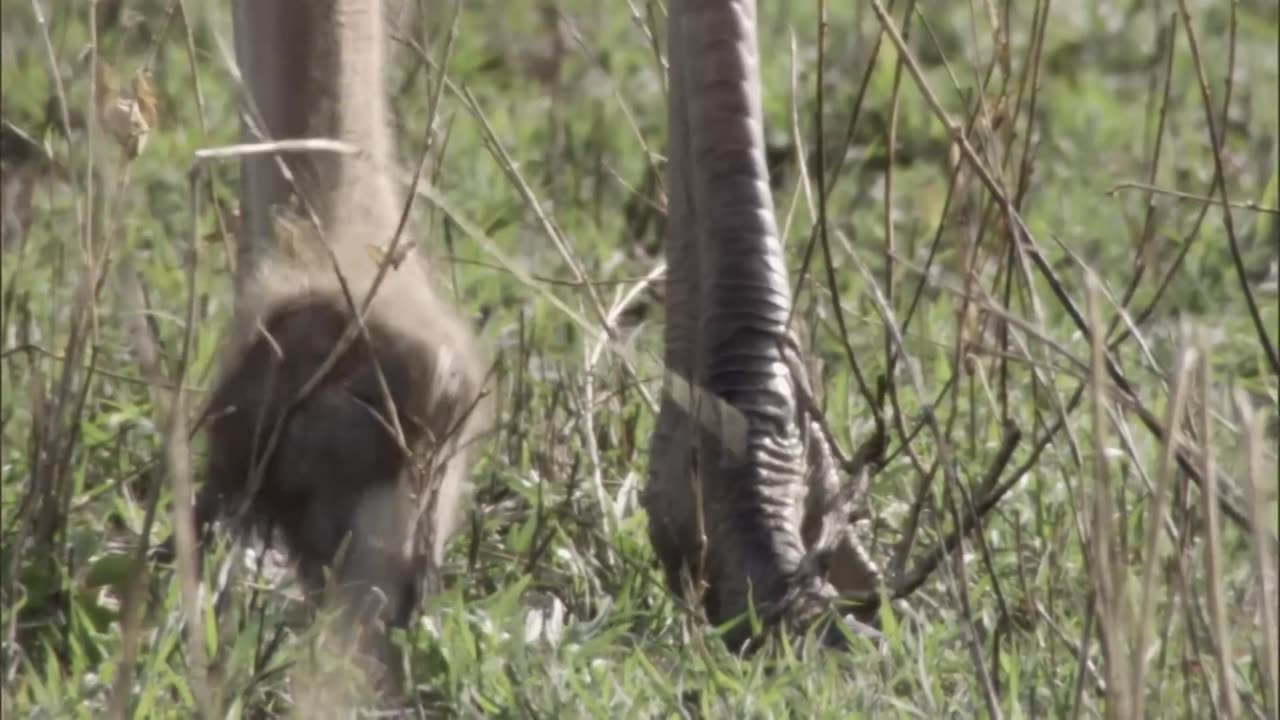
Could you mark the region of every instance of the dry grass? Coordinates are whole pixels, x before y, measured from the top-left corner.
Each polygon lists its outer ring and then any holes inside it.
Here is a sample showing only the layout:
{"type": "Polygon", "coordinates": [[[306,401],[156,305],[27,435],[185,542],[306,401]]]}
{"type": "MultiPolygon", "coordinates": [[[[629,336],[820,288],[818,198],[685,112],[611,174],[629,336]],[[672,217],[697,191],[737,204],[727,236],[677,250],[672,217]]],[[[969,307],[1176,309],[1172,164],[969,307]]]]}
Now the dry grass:
{"type": "MultiPolygon", "coordinates": [[[[770,6],[760,18],[770,163],[797,299],[794,319],[819,382],[812,398],[850,469],[881,450],[865,480],[877,555],[903,604],[884,605],[885,647],[796,658],[789,649],[736,660],[660,581],[637,506],[660,381],[661,273],[664,12],[658,3],[547,2],[542,11],[477,0],[461,4],[404,3],[395,25],[395,111],[424,247],[498,359],[497,429],[480,456],[474,513],[450,552],[446,593],[430,601],[405,641],[410,712],[423,716],[1097,716],[1278,717],[1277,620],[1277,265],[1280,252],[1275,4],[1180,1],[1175,7],[980,2],[946,9],[912,2],[770,6]]],[[[229,305],[235,164],[217,161],[236,136],[228,18],[221,8],[167,0],[66,5],[36,1],[3,5],[4,263],[0,298],[3,705],[6,716],[276,717],[322,697],[305,684],[324,634],[303,617],[288,577],[258,548],[219,547],[198,578],[187,552],[173,569],[144,563],[147,547],[185,525],[183,501],[200,478],[199,406],[229,305]],[[125,78],[146,67],[159,110],[144,142],[102,132],[102,99],[145,107],[136,88],[103,95],[91,70],[105,62],[125,78]]]]}

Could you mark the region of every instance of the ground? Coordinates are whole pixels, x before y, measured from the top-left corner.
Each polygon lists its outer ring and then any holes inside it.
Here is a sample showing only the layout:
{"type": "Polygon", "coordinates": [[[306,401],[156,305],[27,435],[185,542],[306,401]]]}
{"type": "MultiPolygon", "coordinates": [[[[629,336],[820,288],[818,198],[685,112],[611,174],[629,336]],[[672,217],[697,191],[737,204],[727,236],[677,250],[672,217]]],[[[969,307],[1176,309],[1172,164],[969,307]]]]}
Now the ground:
{"type": "MultiPolygon", "coordinates": [[[[823,53],[819,51],[820,2],[766,3],[759,20],[766,121],[777,208],[798,297],[797,323],[816,370],[828,426],[846,454],[874,432],[876,389],[900,333],[906,359],[895,363],[881,407],[890,448],[869,489],[881,562],[909,547],[908,571],[953,530],[967,503],[1006,483],[1008,494],[903,607],[881,614],[887,641],[838,653],[771,651],[738,660],[664,587],[638,506],[660,377],[662,196],[659,169],[665,141],[662,4],[563,0],[537,5],[468,0],[455,19],[450,2],[406,3],[395,26],[390,84],[404,168],[428,157],[416,205],[419,244],[496,359],[497,430],[478,454],[475,503],[447,558],[446,586],[404,638],[414,711],[425,716],[573,717],[1222,716],[1276,717],[1276,484],[1280,106],[1275,2],[894,4],[890,15],[909,52],[901,55],[870,3],[829,3],[823,53]],[[948,135],[942,113],[967,130],[969,155],[948,135]],[[1110,370],[1090,337],[1108,339],[1110,370]]],[[[201,704],[229,717],[276,717],[305,699],[298,676],[317,632],[301,618],[289,578],[251,553],[217,551],[196,594],[169,568],[136,564],[138,545],[170,535],[174,494],[201,480],[202,436],[191,436],[229,310],[236,164],[214,161],[192,176],[194,151],[237,141],[229,17],[220,3],[100,0],[96,28],[87,3],[32,2],[2,5],[5,237],[0,317],[0,475],[2,708],[6,717],[190,717],[201,704]],[[137,68],[152,68],[140,125],[147,139],[135,158],[103,127],[89,131],[92,62],[111,66],[126,97],[137,68]]]]}

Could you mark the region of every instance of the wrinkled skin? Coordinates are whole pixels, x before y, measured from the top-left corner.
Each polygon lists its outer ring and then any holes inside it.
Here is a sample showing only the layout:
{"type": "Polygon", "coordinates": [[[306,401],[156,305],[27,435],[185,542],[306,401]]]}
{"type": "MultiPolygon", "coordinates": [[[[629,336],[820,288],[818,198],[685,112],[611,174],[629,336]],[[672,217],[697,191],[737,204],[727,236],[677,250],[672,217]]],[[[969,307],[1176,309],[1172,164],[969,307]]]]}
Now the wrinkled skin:
{"type": "MultiPolygon", "coordinates": [[[[668,381],[651,447],[650,481],[644,497],[653,544],[675,590],[706,583],[702,599],[710,620],[718,624],[741,616],[751,607],[767,622],[782,620],[803,628],[831,605],[839,592],[821,569],[824,564],[842,569],[832,575],[854,593],[874,589],[876,571],[847,530],[844,509],[826,507],[837,485],[829,446],[803,410],[797,391],[809,382],[787,330],[791,293],[777,232],[764,155],[754,0],[673,0],[669,4],[668,262],[665,355],[668,371],[703,389],[708,402],[724,401],[746,420],[745,442],[739,452],[717,432],[693,421],[684,404],[675,400],[668,381]],[[826,563],[807,562],[817,551],[835,555],[826,563]]],[[[743,621],[725,637],[735,649],[750,638],[750,626],[743,621]]]]}
{"type": "MultiPolygon", "coordinates": [[[[829,446],[802,402],[810,382],[787,329],[791,292],[777,233],[764,158],[753,0],[672,0],[669,6],[669,192],[666,360],[669,378],[652,444],[650,480],[644,496],[652,540],[674,590],[683,591],[693,579],[709,618],[717,624],[740,616],[751,606],[771,625],[780,620],[802,628],[820,616],[841,593],[864,593],[875,586],[877,573],[848,529],[849,509],[833,502],[838,484],[829,446]],[[733,431],[701,421],[702,399],[736,419],[733,431]],[[672,390],[692,386],[697,402],[672,390]]],[[[270,157],[243,161],[242,232],[233,338],[211,409],[210,472],[200,519],[250,496],[257,521],[282,529],[303,573],[314,584],[347,541],[338,577],[387,598],[382,618],[404,623],[415,602],[423,566],[438,562],[456,514],[474,422],[461,422],[480,387],[474,342],[451,310],[433,294],[421,265],[409,261],[390,273],[367,317],[371,344],[355,345],[303,401],[291,403],[300,383],[317,368],[351,316],[323,254],[282,252],[273,242],[270,208],[287,202],[290,186],[270,157]],[[386,408],[380,368],[404,434],[405,448],[389,440],[387,416],[376,418],[369,410],[386,408]],[[253,464],[262,457],[262,435],[280,422],[282,437],[255,490],[253,464]],[[418,526],[402,511],[438,487],[439,501],[418,526]],[[457,439],[441,443],[442,429],[462,426],[457,439]],[[411,541],[425,529],[427,547],[411,541]]],[[[239,0],[235,5],[237,56],[265,132],[271,137],[335,137],[362,147],[362,157],[312,153],[285,156],[304,202],[320,217],[315,241],[333,250],[356,298],[363,297],[375,273],[366,244],[384,244],[393,235],[402,198],[386,172],[392,157],[382,84],[382,9],[379,0],[239,0]]],[[[744,622],[725,638],[735,649],[752,637],[744,622]]]]}

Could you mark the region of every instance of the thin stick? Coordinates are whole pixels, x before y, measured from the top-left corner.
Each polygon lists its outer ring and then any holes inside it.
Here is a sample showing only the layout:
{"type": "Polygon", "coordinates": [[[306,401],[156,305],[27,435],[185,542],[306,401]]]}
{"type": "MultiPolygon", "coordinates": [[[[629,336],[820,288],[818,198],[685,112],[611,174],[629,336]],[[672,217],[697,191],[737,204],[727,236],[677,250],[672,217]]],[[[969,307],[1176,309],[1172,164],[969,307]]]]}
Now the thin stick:
{"type": "MultiPolygon", "coordinates": [[[[1220,199],[1187,192],[1163,188],[1147,183],[1135,181],[1124,181],[1113,186],[1104,193],[1108,196],[1112,196],[1123,190],[1141,190],[1152,194],[1165,196],[1212,205],[1222,205],[1220,199]]],[[[1228,205],[1235,208],[1280,216],[1280,209],[1262,205],[1254,201],[1229,201],[1228,205]]]]}
{"type": "Polygon", "coordinates": [[[1277,626],[1277,601],[1280,595],[1277,585],[1277,567],[1272,544],[1267,541],[1267,526],[1272,520],[1264,515],[1267,503],[1264,499],[1265,485],[1275,486],[1276,468],[1265,468],[1264,449],[1268,446],[1265,437],[1267,420],[1256,412],[1245,391],[1237,390],[1234,397],[1241,417],[1242,432],[1245,442],[1245,458],[1248,472],[1245,484],[1246,504],[1249,510],[1249,529],[1252,536],[1251,556],[1258,597],[1255,603],[1261,635],[1262,656],[1260,664],[1264,696],[1271,718],[1280,715],[1280,633],[1277,626]]]}
{"type": "MultiPolygon", "coordinates": [[[[845,320],[828,236],[827,189],[825,166],[824,115],[825,42],[827,25],[825,0],[819,0],[818,44],[817,54],[815,126],[816,176],[818,184],[818,218],[816,230],[823,253],[828,289],[832,296],[832,307],[846,359],[858,385],[859,389],[872,413],[878,435],[885,436],[886,428],[882,413],[868,386],[849,340],[850,335],[845,320]]],[[[891,316],[886,318],[886,322],[893,322],[891,316]]]]}
{"type": "MultiPolygon", "coordinates": [[[[1160,530],[1164,523],[1173,477],[1176,443],[1171,432],[1165,441],[1155,479],[1156,487],[1146,525],[1146,533],[1144,543],[1145,555],[1141,581],[1138,588],[1139,600],[1134,618],[1135,625],[1131,654],[1130,687],[1143,689],[1147,662],[1147,644],[1156,593],[1154,591],[1156,570],[1160,556],[1160,530]]],[[[1181,423],[1187,399],[1190,372],[1196,359],[1195,349],[1185,347],[1176,358],[1173,383],[1165,423],[1166,427],[1175,428],[1181,423]]],[[[1138,692],[1133,709],[1133,717],[1142,717],[1144,696],[1138,692]]]]}
{"type": "MultiPolygon", "coordinates": [[[[1205,524],[1204,559],[1211,647],[1216,656],[1219,699],[1219,708],[1228,720],[1239,715],[1239,704],[1232,682],[1231,644],[1226,617],[1220,512],[1216,502],[1202,502],[1205,524]]],[[[1207,332],[1197,327],[1196,344],[1201,360],[1199,364],[1199,378],[1202,443],[1202,457],[1206,482],[1205,491],[1211,498],[1217,492],[1217,479],[1214,466],[1213,422],[1210,395],[1211,365],[1209,361],[1207,332]]]]}
{"type": "Polygon", "coordinates": [[[1087,519],[1088,534],[1084,537],[1084,548],[1091,593],[1098,620],[1098,632],[1104,659],[1104,674],[1106,678],[1106,717],[1122,720],[1143,715],[1129,711],[1131,706],[1141,704],[1132,694],[1141,694],[1141,683],[1126,688],[1124,662],[1123,632],[1126,625],[1124,613],[1127,603],[1120,553],[1113,538],[1115,510],[1107,460],[1107,405],[1103,389],[1106,384],[1104,365],[1105,348],[1097,287],[1099,281],[1093,272],[1086,274],[1087,304],[1091,327],[1098,329],[1090,335],[1091,355],[1089,387],[1092,407],[1091,422],[1094,468],[1090,499],[1091,512],[1082,513],[1087,519]]]}
{"type": "MultiPolygon", "coordinates": [[[[1193,59],[1207,123],[1216,173],[1221,179],[1218,185],[1224,227],[1226,231],[1231,258],[1258,338],[1269,360],[1273,374],[1280,375],[1280,355],[1270,338],[1249,284],[1234,226],[1222,157],[1221,139],[1212,107],[1212,103],[1196,36],[1191,24],[1190,14],[1185,0],[1179,0],[1179,8],[1193,59]]],[[[1234,18],[1236,2],[1231,2],[1234,18]]]]}
{"type": "Polygon", "coordinates": [[[262,155],[275,154],[287,152],[329,152],[346,155],[358,155],[362,152],[357,146],[341,141],[325,138],[298,138],[256,143],[249,143],[198,149],[193,155],[198,163],[262,155]]]}

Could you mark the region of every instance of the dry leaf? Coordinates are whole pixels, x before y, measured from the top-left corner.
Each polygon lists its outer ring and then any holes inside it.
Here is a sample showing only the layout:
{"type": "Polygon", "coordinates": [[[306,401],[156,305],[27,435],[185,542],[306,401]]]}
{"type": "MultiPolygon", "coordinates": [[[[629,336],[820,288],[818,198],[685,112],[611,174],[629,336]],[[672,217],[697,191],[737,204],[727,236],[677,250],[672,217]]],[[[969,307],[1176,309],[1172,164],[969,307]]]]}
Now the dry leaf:
{"type": "Polygon", "coordinates": [[[158,122],[158,103],[152,82],[150,71],[141,67],[134,75],[131,85],[133,96],[144,121],[148,129],[156,129],[158,122]]]}
{"type": "Polygon", "coordinates": [[[395,269],[398,269],[413,249],[412,245],[408,243],[402,243],[396,250],[394,254],[388,259],[387,250],[380,246],[372,244],[367,246],[370,257],[376,264],[380,265],[385,262],[395,269]]]}
{"type": "Polygon", "coordinates": [[[306,231],[306,221],[291,203],[274,204],[270,208],[272,231],[278,249],[290,258],[300,258],[305,251],[306,231]]]}
{"type": "Polygon", "coordinates": [[[156,119],[156,104],[154,92],[146,78],[144,70],[139,70],[131,82],[131,93],[135,97],[129,97],[121,94],[114,70],[107,63],[99,61],[97,68],[97,79],[95,93],[95,103],[101,124],[124,149],[129,158],[137,157],[145,147],[146,141],[156,119]]]}

